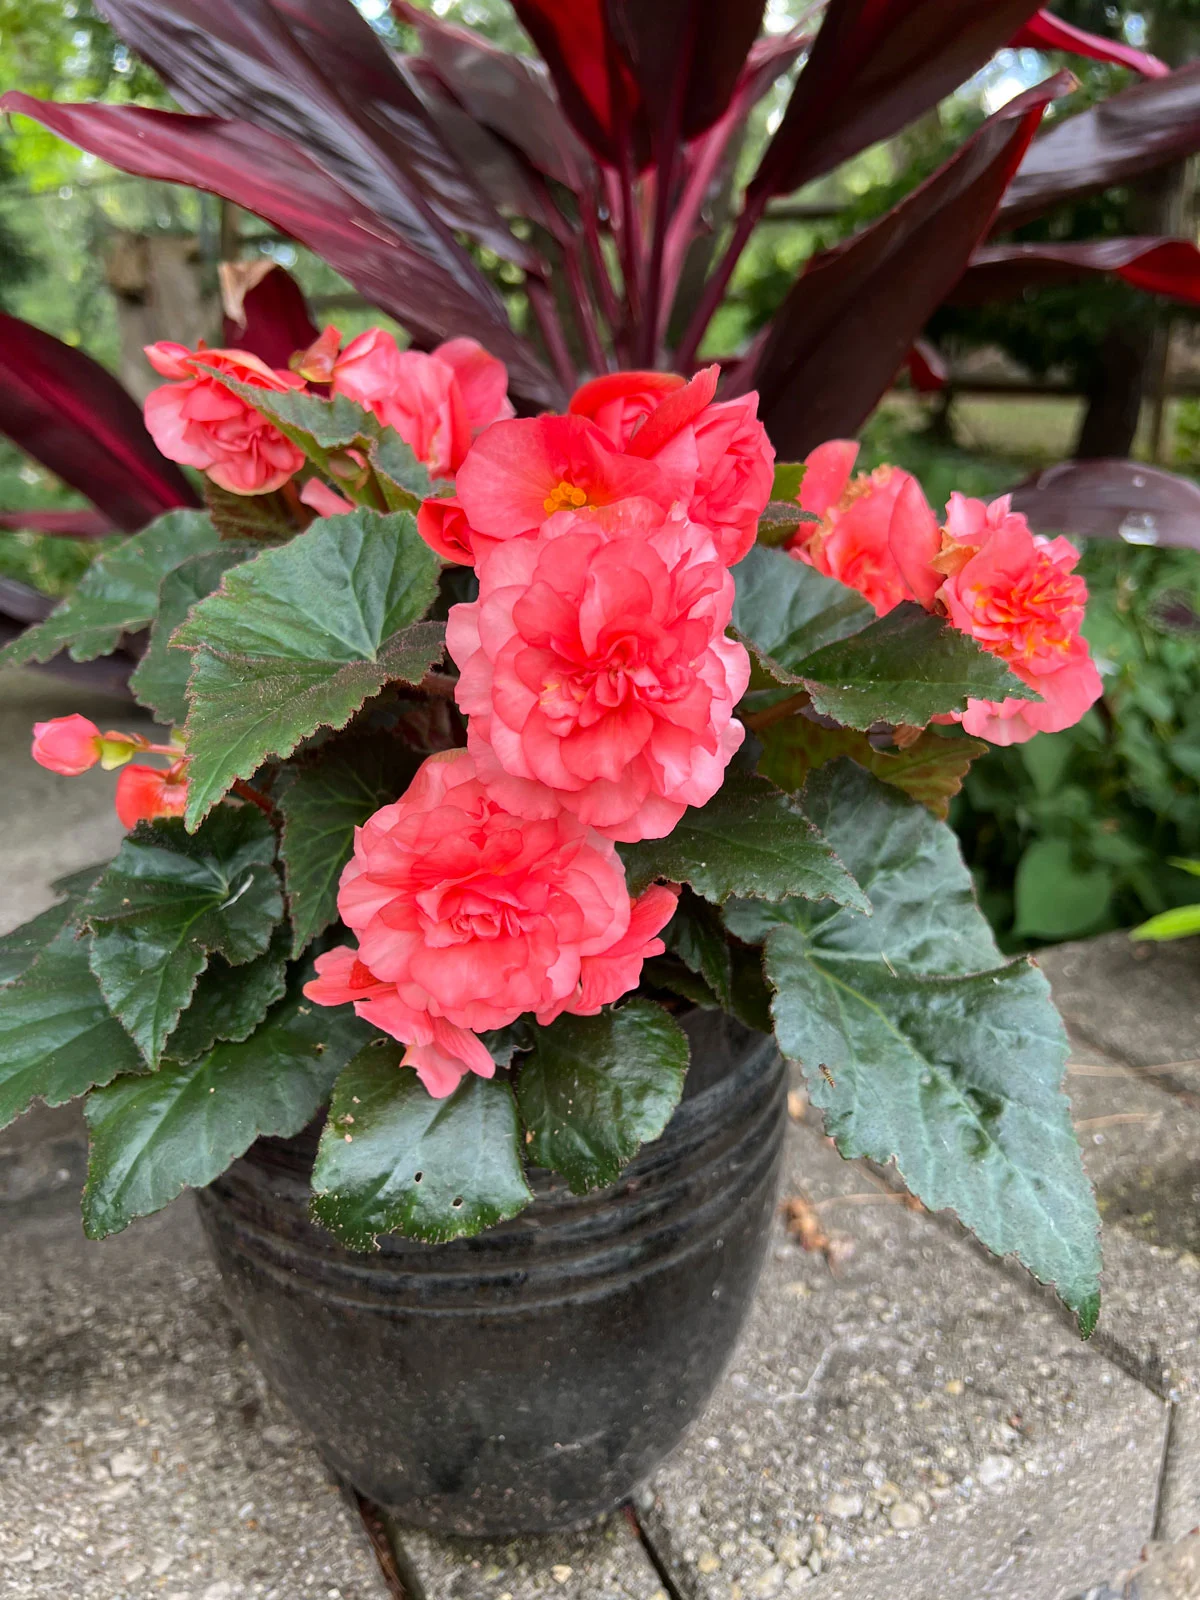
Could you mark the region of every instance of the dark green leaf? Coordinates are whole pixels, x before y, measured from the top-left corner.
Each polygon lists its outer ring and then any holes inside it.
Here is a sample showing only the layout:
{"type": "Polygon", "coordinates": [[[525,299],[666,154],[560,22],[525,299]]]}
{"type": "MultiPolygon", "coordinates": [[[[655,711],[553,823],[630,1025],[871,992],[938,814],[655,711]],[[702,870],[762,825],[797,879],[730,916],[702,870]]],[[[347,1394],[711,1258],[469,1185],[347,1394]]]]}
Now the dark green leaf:
{"type": "Polygon", "coordinates": [[[153,1066],[214,952],[236,967],[264,953],[284,910],[274,860],[275,839],[269,823],[254,807],[221,808],[196,835],[188,835],[180,818],[140,825],[123,843],[117,857],[93,887],[81,909],[81,917],[94,929],[90,965],[108,1003],[153,1066]]]}
{"type": "Polygon", "coordinates": [[[869,911],[869,903],[828,844],[796,804],[764,779],[731,765],[721,789],[703,808],[689,808],[669,837],[620,846],[632,892],[636,893],[656,878],[687,883],[708,900],[722,901],[733,895],[779,900],[791,894],[831,899],[869,911]]]}
{"type": "Polygon", "coordinates": [[[792,673],[793,666],[814,652],[861,630],[874,618],[873,608],[855,591],[782,552],[755,545],[734,570],[736,597],[732,620],[734,627],[761,660],[776,668],[775,675],[780,682],[797,682],[792,673]]]}
{"type": "Polygon", "coordinates": [[[295,535],[299,530],[290,505],[282,490],[264,494],[238,494],[222,488],[206,478],[204,486],[205,500],[214,525],[222,540],[256,544],[285,542],[295,535]]]}
{"type": "Polygon", "coordinates": [[[314,1168],[312,1214],[351,1249],[370,1250],[381,1233],[397,1232],[432,1243],[473,1235],[520,1212],[533,1198],[523,1174],[516,1109],[508,1082],[468,1074],[449,1098],[433,1099],[412,1070],[400,1066],[405,1047],[379,1037],[357,1055],[338,1080],[314,1168]]]}
{"type": "Polygon", "coordinates": [[[140,1072],[143,1063],[121,1024],[110,1014],[89,967],[87,942],[64,929],[23,975],[0,991],[0,1128],[10,1122],[40,1096],[50,1106],[59,1105],[120,1073],[140,1072]]]}
{"type": "Polygon", "coordinates": [[[243,382],[213,369],[211,375],[271,422],[305,454],[308,459],[324,471],[328,471],[331,456],[343,455],[349,449],[365,450],[379,434],[380,426],[374,415],[343,394],[327,398],[302,390],[272,391],[243,382]]]}
{"type": "Polygon", "coordinates": [[[67,897],[0,938],[0,984],[6,984],[21,976],[30,966],[42,950],[46,949],[74,917],[85,894],[103,869],[103,865],[97,865],[57,881],[52,887],[67,897]]]}
{"type": "Polygon", "coordinates": [[[756,538],[759,545],[771,548],[785,547],[789,544],[803,524],[819,522],[818,518],[804,511],[796,504],[784,501],[772,500],[767,506],[759,519],[756,538]]]}
{"type": "Polygon", "coordinates": [[[352,852],[354,830],[383,805],[396,800],[408,788],[420,758],[387,734],[376,734],[343,747],[334,747],[311,765],[296,770],[278,798],[284,821],[281,852],[293,929],[293,955],[297,955],[337,917],[337,889],[340,875],[352,852]]]}
{"type": "Polygon", "coordinates": [[[174,511],[156,519],[147,528],[96,560],[71,594],[41,623],[27,630],[0,652],[0,665],[47,661],[66,646],[75,661],[88,661],[116,650],[122,633],[144,628],[156,615],[160,582],[169,571],[191,556],[215,547],[219,538],[207,514],[196,511],[174,511]]]}
{"type": "Polygon", "coordinates": [[[681,894],[675,914],[662,934],[667,946],[692,972],[700,975],[724,1009],[732,1009],[732,969],[729,945],[719,911],[685,887],[681,894]]]}
{"type": "Polygon", "coordinates": [[[853,636],[819,650],[798,663],[794,671],[808,690],[816,710],[849,726],[863,730],[878,722],[924,726],[934,715],[965,709],[969,697],[1001,702],[1007,697],[1033,701],[1041,698],[996,657],[970,637],[913,603],[904,603],[853,636]]]}
{"type": "Polygon", "coordinates": [[[764,749],[759,765],[762,774],[791,793],[801,788],[810,770],[847,755],[883,781],[892,784],[926,806],[943,821],[948,815],[950,799],[961,790],[962,782],[973,761],[989,751],[986,742],[967,737],[946,737],[929,728],[904,749],[876,750],[864,733],[851,729],[825,727],[800,714],[772,723],[759,733],[764,749]]]}
{"type": "Polygon", "coordinates": [[[517,1081],[517,1100],[528,1139],[528,1155],[534,1163],[562,1172],[576,1194],[612,1183],[642,1144],[660,1136],[681,1097],[689,1056],[687,1037],[662,1008],[641,998],[589,1018],[565,1016],[534,1032],[534,1049],[521,1067],[517,1081]]]}
{"type": "Polygon", "coordinates": [[[701,975],[689,969],[679,957],[669,953],[644,960],[639,985],[640,992],[649,994],[660,993],[688,1001],[703,1009],[719,1009],[721,1005],[719,998],[701,975]]]}
{"type": "Polygon", "coordinates": [[[423,500],[434,493],[451,492],[452,486],[448,484],[433,485],[427,468],[393,429],[387,426],[371,445],[368,458],[390,510],[416,512],[423,500]]]}
{"type": "Polygon", "coordinates": [[[184,622],[193,606],[217,588],[225,572],[258,554],[252,546],[223,543],[216,548],[183,561],[161,581],[157,613],[147,651],[130,679],[130,687],[137,701],[151,710],[158,722],[182,726],[188,711],[186,689],[192,666],[192,652],[170,645],[172,633],[184,622]]]}
{"type": "Polygon", "coordinates": [[[443,652],[443,630],[440,624],[418,622],[436,594],[439,561],[417,534],[412,516],[361,511],[321,520],[291,542],[227,573],[220,590],[199,604],[174,638],[195,652],[186,735],[190,754],[188,823],[192,828],[239,777],[248,778],[268,757],[284,757],[320,727],[339,728],[388,681],[418,682],[443,652]]]}
{"type": "Polygon", "coordinates": [[[235,967],[220,956],[214,956],[200,978],[186,1010],[163,1047],[163,1055],[177,1062],[189,1062],[210,1050],[219,1041],[241,1042],[261,1023],[272,1005],[284,995],[287,985],[287,958],[291,940],[286,923],[275,928],[267,952],[235,967]]]}
{"type": "Polygon", "coordinates": [[[803,1064],[811,1096],[843,1155],[895,1162],[905,1182],[931,1209],[950,1208],[996,1254],[1015,1253],[1041,1280],[1052,1283],[1089,1332],[1098,1308],[1098,1217],[1061,1087],[1067,1052],[1066,1036],[1043,975],[1025,959],[1004,964],[978,907],[952,832],[921,807],[845,760],[814,772],[806,789],[806,805],[871,894],[874,918],[797,900],[777,909],[750,902],[728,908],[730,927],[747,939],[766,934],[766,968],[775,993],[773,1011],[780,1048],[803,1064]]]}
{"type": "Polygon", "coordinates": [[[291,1137],[307,1125],[327,1098],[338,1073],[369,1036],[371,1030],[347,1009],[316,1007],[299,992],[313,970],[308,966],[295,973],[287,997],[276,1005],[256,1032],[242,1043],[222,1043],[187,1066],[167,1061],[155,1073],[141,1078],[123,1078],[90,1096],[86,1107],[90,1138],[89,1173],[83,1199],[85,1233],[99,1239],[168,1204],[186,1187],[204,1187],[222,1172],[260,1136],[291,1137]]]}

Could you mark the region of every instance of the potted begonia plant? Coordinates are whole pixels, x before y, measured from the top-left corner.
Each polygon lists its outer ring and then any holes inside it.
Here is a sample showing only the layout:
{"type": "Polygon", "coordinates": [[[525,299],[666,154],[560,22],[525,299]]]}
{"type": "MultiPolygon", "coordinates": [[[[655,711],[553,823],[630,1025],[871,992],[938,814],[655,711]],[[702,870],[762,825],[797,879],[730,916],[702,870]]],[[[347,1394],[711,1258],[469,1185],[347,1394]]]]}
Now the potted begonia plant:
{"type": "Polygon", "coordinates": [[[955,498],[936,513],[900,467],[856,475],[852,432],[983,235],[1061,77],[1002,108],[915,196],[813,269],[727,381],[691,357],[766,200],[905,124],[1028,22],[1034,8],[833,1],[732,245],[676,340],[669,330],[706,200],[750,105],[806,38],[753,42],[761,7],[720,6],[721,28],[699,27],[702,9],[520,5],[554,78],[419,17],[438,70],[488,123],[488,176],[521,174],[537,238],[475,202],[458,117],[334,0],[210,7],[175,30],[169,5],[113,0],[113,14],[190,106],[229,83],[216,117],[6,100],[136,170],[217,186],[326,253],[413,329],[419,349],[384,332],[148,351],[164,381],[145,409],[158,451],[204,477],[207,509],[172,509],[96,562],[76,591],[0,660],[93,659],[148,634],[131,689],[165,729],[160,740],[63,717],[35,728],[34,756],[63,774],[109,766],[127,836],[114,861],[62,881],[60,903],[0,942],[0,1124],[32,1102],[85,1096],[90,1145],[83,1225],[99,1238],[195,1189],[234,1305],[268,1375],[359,1489],[410,1519],[474,1534],[565,1526],[616,1505],[701,1408],[740,1327],[768,1233],[790,1058],[842,1153],[890,1163],[911,1191],[1053,1286],[1088,1334],[1098,1316],[1098,1220],[1061,1089],[1066,1037],[1035,964],[1001,957],[973,895],[945,810],[975,754],[1075,721],[1097,696],[1072,545],[1039,537],[1009,505],[955,498]],[[519,333],[454,230],[518,257],[529,321],[519,333]],[[303,123],[319,162],[280,133],[225,119],[229,110],[303,123]],[[545,270],[558,251],[577,330],[566,337],[545,270]],[[861,311],[888,282],[885,337],[861,311]],[[363,92],[328,94],[327,69],[363,92]]]}

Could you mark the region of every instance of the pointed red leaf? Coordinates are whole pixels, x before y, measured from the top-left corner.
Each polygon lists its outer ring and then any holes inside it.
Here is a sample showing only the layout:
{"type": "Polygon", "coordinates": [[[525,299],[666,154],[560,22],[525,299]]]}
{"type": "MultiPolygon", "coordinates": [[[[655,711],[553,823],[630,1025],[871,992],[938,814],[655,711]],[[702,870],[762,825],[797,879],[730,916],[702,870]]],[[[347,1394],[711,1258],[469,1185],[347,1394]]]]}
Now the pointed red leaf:
{"type": "Polygon", "coordinates": [[[0,427],[17,445],[86,496],[118,527],[132,533],[166,510],[200,503],[178,468],[161,455],[146,430],[139,407],[117,380],[93,359],[38,328],[0,312],[0,427]]]}
{"type": "Polygon", "coordinates": [[[821,29],[780,124],[748,190],[750,207],[767,196],[789,192],[874,143],[896,133],[973,75],[1037,8],[1033,0],[837,0],[830,0],[821,29]]]}
{"type": "Polygon", "coordinates": [[[513,8],[545,60],[565,114],[588,148],[610,166],[619,166],[621,129],[626,131],[639,168],[649,159],[649,140],[639,89],[627,63],[621,59],[607,25],[606,0],[512,0],[513,8]]]}
{"type": "Polygon", "coordinates": [[[760,389],[760,414],[780,457],[797,460],[822,440],[854,433],[888,387],[929,316],[963,272],[1050,100],[1073,80],[1061,73],[1010,102],[986,122],[945,165],[877,222],[833,249],[811,259],[766,331],[754,356],[737,374],[738,387],[760,389]]]}
{"type": "Polygon", "coordinates": [[[949,378],[947,366],[941,354],[934,345],[924,338],[917,338],[907,356],[906,364],[913,389],[919,393],[936,393],[945,388],[949,378]]]}
{"type": "Polygon", "coordinates": [[[1062,462],[1041,472],[1018,486],[1012,493],[1012,507],[1026,516],[1035,532],[1047,534],[1068,533],[1090,538],[1120,538],[1135,544],[1200,548],[1200,484],[1161,469],[1121,458],[1062,462]]]}
{"type": "Polygon", "coordinates": [[[1066,199],[1115,185],[1200,150],[1200,61],[1159,78],[1134,85],[1051,127],[1032,143],[1007,193],[995,223],[998,231],[1013,228],[1066,199]]]}
{"type": "Polygon", "coordinates": [[[530,271],[540,267],[535,250],[518,240],[442,140],[411,84],[350,0],[107,0],[105,11],[123,39],[154,67],[185,110],[244,120],[295,143],[429,257],[460,277],[475,270],[452,230],[460,229],[530,271]]]}
{"type": "Polygon", "coordinates": [[[320,334],[310,315],[302,290],[286,270],[267,261],[222,263],[222,293],[225,309],[223,340],[226,346],[248,351],[274,368],[287,369],[292,355],[309,347],[320,334]]]}
{"type": "Polygon", "coordinates": [[[472,31],[451,24],[402,0],[394,0],[393,9],[398,18],[418,31],[424,58],[467,113],[513,145],[541,172],[572,189],[581,188],[591,160],[564,115],[541,62],[503,50],[472,31]]]}
{"type": "Polygon", "coordinates": [[[100,511],[83,508],[71,510],[26,510],[0,512],[0,528],[7,530],[25,530],[55,536],[83,538],[100,538],[117,531],[112,520],[100,511]]]}
{"type": "Polygon", "coordinates": [[[1046,10],[1039,10],[1019,29],[1010,42],[1012,47],[1060,51],[1126,67],[1147,78],[1166,76],[1171,71],[1166,63],[1125,43],[1104,38],[1076,27],[1046,10]]]}
{"type": "Polygon", "coordinates": [[[762,23],[766,0],[654,0],[607,0],[607,16],[613,39],[638,84],[652,142],[657,137],[681,137],[688,142],[707,130],[727,109],[762,23]]]}
{"type": "Polygon", "coordinates": [[[0,108],[25,114],[126,172],[212,191],[257,214],[319,254],[375,304],[405,325],[419,342],[431,344],[460,335],[475,337],[508,366],[511,390],[535,404],[553,407],[562,402],[562,391],[529,346],[509,325],[504,303],[494,289],[476,272],[461,278],[417,250],[406,236],[392,229],[299,149],[278,137],[244,123],[129,106],[61,105],[12,91],[0,97],[0,108]]]}
{"type": "Polygon", "coordinates": [[[1057,244],[1027,243],[1004,246],[983,246],[974,253],[969,268],[947,299],[953,304],[976,305],[1017,296],[1027,289],[1073,282],[1092,274],[1110,274],[1145,292],[1163,295],[1184,303],[1200,305],[1200,250],[1191,241],[1177,238],[1134,237],[1057,244]]]}

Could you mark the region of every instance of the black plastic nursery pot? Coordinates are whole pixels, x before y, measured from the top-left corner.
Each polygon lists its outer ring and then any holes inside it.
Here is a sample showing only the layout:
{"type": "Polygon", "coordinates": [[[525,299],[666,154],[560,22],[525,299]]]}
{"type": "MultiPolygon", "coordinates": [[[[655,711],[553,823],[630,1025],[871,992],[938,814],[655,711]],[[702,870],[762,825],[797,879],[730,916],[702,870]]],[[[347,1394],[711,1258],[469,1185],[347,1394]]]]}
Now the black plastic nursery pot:
{"type": "Polygon", "coordinates": [[[683,1019],[693,1047],[685,1097],[660,1139],[644,1147],[613,1187],[576,1197],[555,1173],[531,1173],[536,1201],[515,1219],[473,1238],[433,1246],[389,1235],[372,1254],[353,1254],[307,1218],[308,1184],[319,1127],[290,1140],[263,1139],[200,1197],[202,1214],[234,1311],[269,1382],[316,1437],[332,1465],[362,1493],[408,1523],[465,1535],[497,1536],[577,1527],[616,1508],[674,1446],[702,1410],[733,1349],[759,1276],[773,1212],[786,1111],[784,1070],[774,1042],[718,1012],[696,1012],[683,1019]]]}

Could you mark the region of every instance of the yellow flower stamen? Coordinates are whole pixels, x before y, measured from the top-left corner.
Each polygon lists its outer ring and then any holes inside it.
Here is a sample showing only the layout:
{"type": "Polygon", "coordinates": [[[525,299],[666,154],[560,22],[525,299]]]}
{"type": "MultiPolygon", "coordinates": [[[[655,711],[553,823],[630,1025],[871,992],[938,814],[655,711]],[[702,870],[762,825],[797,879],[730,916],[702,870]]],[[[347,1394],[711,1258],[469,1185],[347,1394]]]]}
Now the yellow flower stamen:
{"type": "Polygon", "coordinates": [[[586,491],[562,479],[555,487],[543,502],[545,511],[549,514],[566,509],[579,509],[587,506],[587,496],[586,491]]]}

